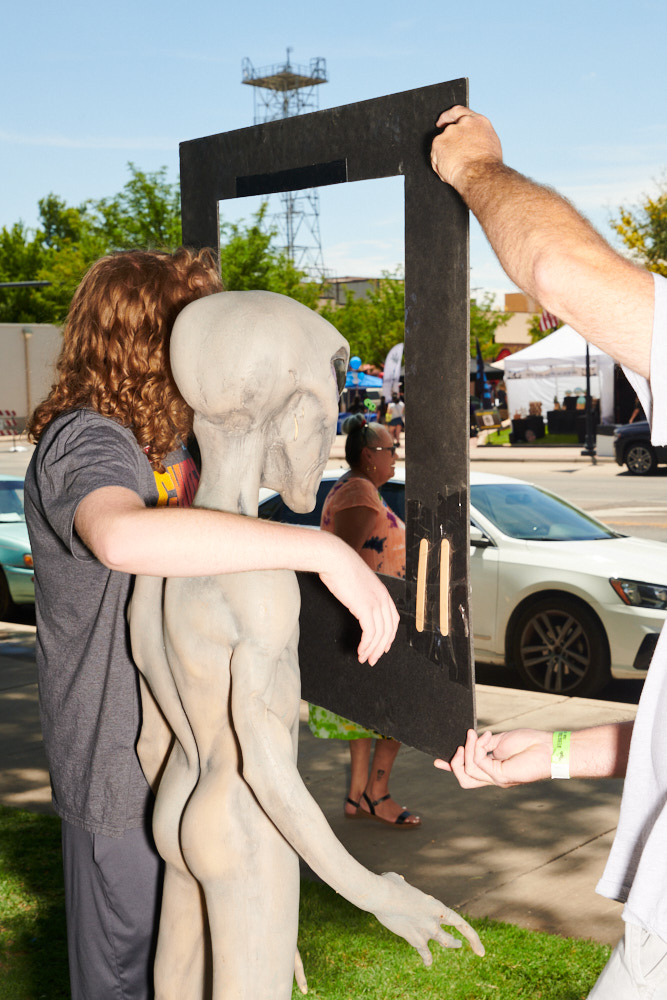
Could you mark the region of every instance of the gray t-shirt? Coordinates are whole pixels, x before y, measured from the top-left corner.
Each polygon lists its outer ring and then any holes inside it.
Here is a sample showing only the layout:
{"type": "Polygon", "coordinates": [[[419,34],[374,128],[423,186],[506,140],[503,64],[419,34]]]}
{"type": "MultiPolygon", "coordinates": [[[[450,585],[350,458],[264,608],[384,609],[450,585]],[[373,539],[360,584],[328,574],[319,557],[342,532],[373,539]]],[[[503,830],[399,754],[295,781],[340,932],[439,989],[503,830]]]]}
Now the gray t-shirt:
{"type": "Polygon", "coordinates": [[[135,492],[147,506],[190,502],[196,488],[197,472],[185,448],[165,458],[166,474],[157,477],[131,432],[111,419],[85,409],[58,416],[42,435],[26,475],[25,492],[26,516],[35,566],[37,650],[41,720],[56,812],[69,822],[88,831],[113,836],[143,824],[151,795],[135,750],[140,724],[138,675],[131,657],[126,614],[133,576],[109,570],[97,560],[76,535],[73,522],[79,503],[90,493],[104,486],[122,486],[135,492]]]}
{"type": "MultiPolygon", "coordinates": [[[[596,888],[600,894],[626,903],[622,917],[667,940],[667,627],[663,627],[644,686],[635,722],[617,832],[603,876],[596,888]]],[[[655,306],[650,383],[630,372],[626,372],[651,423],[653,444],[667,444],[667,279],[655,275],[655,306]]],[[[667,561],[664,580],[654,581],[667,584],[667,561]]]]}

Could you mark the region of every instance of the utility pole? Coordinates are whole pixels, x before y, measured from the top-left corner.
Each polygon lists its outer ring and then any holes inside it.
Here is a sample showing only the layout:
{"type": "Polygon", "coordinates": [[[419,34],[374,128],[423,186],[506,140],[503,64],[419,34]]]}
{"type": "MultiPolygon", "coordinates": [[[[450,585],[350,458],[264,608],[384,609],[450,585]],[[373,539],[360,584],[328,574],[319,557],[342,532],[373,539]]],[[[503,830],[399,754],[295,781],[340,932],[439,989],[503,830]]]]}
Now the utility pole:
{"type": "MultiPolygon", "coordinates": [[[[247,57],[242,62],[242,83],[254,87],[254,125],[318,110],[319,85],[327,82],[326,61],[320,57],[311,59],[308,67],[292,65],[290,59],[291,48],[288,47],[284,64],[255,69],[247,57]]],[[[317,188],[280,193],[282,209],[275,217],[283,250],[297,268],[306,272],[312,279],[323,280],[324,268],[319,222],[319,194],[317,188]]]]}

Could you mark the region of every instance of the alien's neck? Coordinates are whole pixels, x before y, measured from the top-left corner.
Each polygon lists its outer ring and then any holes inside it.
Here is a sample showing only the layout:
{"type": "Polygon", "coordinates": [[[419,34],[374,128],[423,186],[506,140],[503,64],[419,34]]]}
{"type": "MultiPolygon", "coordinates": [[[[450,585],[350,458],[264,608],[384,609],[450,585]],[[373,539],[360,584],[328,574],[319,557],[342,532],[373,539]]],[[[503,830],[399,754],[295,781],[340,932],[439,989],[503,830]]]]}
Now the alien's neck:
{"type": "Polygon", "coordinates": [[[264,459],[264,443],[261,433],[253,432],[235,435],[227,433],[218,425],[196,418],[194,428],[201,453],[202,465],[201,476],[195,502],[196,506],[212,509],[257,516],[261,470],[264,459]]]}

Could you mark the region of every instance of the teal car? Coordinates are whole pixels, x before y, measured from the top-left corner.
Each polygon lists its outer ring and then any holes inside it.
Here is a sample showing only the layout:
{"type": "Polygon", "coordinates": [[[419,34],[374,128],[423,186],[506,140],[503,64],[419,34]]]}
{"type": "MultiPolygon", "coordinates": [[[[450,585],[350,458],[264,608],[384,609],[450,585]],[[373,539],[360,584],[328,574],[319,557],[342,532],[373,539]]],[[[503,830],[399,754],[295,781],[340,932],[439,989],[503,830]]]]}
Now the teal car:
{"type": "Polygon", "coordinates": [[[24,512],[24,484],[22,479],[8,475],[0,475],[0,620],[4,620],[12,604],[35,604],[33,561],[24,512]]]}

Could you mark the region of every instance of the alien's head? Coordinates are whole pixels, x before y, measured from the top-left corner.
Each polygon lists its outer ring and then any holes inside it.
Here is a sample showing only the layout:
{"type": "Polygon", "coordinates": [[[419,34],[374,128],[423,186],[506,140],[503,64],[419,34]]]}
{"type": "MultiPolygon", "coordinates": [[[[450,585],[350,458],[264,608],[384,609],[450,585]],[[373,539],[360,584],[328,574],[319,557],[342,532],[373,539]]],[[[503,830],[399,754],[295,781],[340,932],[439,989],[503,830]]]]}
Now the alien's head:
{"type": "MultiPolygon", "coordinates": [[[[265,291],[217,293],[191,302],[178,316],[171,336],[170,357],[173,375],[180,392],[195,413],[195,434],[202,421],[218,431],[221,450],[230,437],[247,439],[249,447],[263,448],[261,484],[277,490],[291,509],[301,512],[313,510],[318,485],[328,457],[336,428],[339,395],[343,386],[349,353],[348,344],[333,326],[307,307],[289,297],[265,291]]],[[[213,456],[204,456],[205,461],[215,460],[213,456]]]]}

